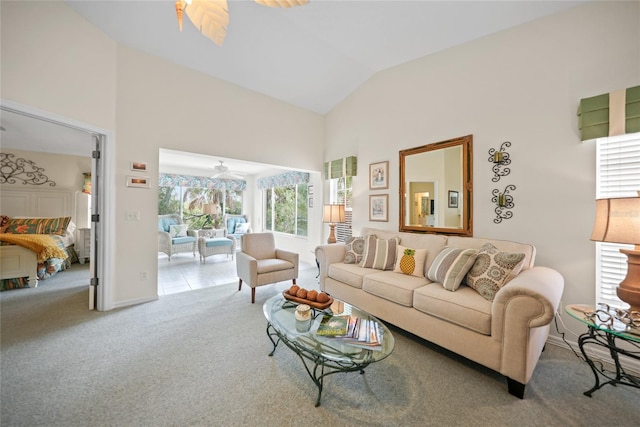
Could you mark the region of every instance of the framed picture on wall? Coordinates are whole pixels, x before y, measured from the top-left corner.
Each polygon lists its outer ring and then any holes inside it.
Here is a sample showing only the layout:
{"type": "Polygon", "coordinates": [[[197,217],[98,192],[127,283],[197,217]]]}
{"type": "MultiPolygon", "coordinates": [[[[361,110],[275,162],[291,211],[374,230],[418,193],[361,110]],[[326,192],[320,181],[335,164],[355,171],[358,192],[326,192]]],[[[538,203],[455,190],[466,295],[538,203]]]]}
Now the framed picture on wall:
{"type": "Polygon", "coordinates": [[[388,174],[389,164],[388,160],[383,162],[373,163],[369,165],[369,189],[373,190],[384,189],[388,189],[389,187],[388,174]]]}
{"type": "Polygon", "coordinates": [[[147,163],[143,162],[130,162],[130,170],[133,171],[146,172],[147,170],[147,163]]]}
{"type": "Polygon", "coordinates": [[[448,207],[451,208],[458,208],[458,201],[459,195],[458,191],[450,191],[452,190],[448,191],[448,207]]]}
{"type": "Polygon", "coordinates": [[[127,187],[144,188],[150,188],[150,178],[145,176],[127,176],[127,187]]]}
{"type": "Polygon", "coordinates": [[[388,194],[384,194],[380,195],[369,195],[369,220],[372,221],[388,222],[388,202],[389,198],[388,194]]]}

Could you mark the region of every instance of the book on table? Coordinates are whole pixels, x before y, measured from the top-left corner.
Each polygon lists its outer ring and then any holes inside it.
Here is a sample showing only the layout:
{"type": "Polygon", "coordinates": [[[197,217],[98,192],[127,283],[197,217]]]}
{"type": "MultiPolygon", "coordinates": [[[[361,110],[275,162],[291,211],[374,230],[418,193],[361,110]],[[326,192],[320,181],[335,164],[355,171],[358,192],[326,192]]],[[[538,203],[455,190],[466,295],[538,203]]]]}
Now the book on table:
{"type": "Polygon", "coordinates": [[[330,337],[343,340],[345,343],[371,349],[378,349],[382,347],[383,332],[381,327],[377,321],[373,320],[359,318],[354,316],[344,315],[337,316],[325,315],[322,320],[316,333],[321,336],[330,337]]]}

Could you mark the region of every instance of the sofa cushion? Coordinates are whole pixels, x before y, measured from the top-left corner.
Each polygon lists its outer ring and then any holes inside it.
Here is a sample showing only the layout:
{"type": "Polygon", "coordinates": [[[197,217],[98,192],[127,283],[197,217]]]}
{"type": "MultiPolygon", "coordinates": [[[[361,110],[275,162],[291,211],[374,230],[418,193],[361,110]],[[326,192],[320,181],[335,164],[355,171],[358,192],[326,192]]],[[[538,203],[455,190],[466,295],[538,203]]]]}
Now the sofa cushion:
{"type": "Polygon", "coordinates": [[[244,234],[248,232],[250,227],[250,223],[246,222],[241,222],[237,221],[236,223],[235,230],[233,234],[244,234]]]}
{"type": "Polygon", "coordinates": [[[491,335],[491,311],[492,303],[481,297],[477,292],[470,288],[463,285],[455,292],[450,292],[436,284],[430,284],[416,289],[413,293],[413,307],[418,310],[425,313],[442,319],[485,335],[491,335]]]}
{"type": "Polygon", "coordinates": [[[347,238],[345,242],[345,248],[346,252],[344,260],[344,263],[349,264],[357,264],[361,262],[363,257],[364,252],[365,242],[364,237],[352,237],[347,238]]]}
{"type": "Polygon", "coordinates": [[[424,277],[417,277],[391,271],[378,272],[364,275],[362,289],[366,292],[407,307],[411,307],[413,303],[413,296],[414,290],[423,286],[430,282],[424,277]]]}
{"type": "Polygon", "coordinates": [[[467,273],[474,263],[478,251],[474,249],[465,249],[455,248],[447,246],[437,255],[428,271],[427,277],[431,280],[442,284],[444,288],[450,291],[455,291],[459,286],[467,273]]]}
{"type": "Polygon", "coordinates": [[[374,235],[365,236],[365,246],[362,263],[362,268],[374,268],[380,270],[392,270],[395,264],[396,248],[399,242],[399,238],[383,239],[379,239],[374,235]]]}
{"type": "Polygon", "coordinates": [[[379,270],[370,269],[361,267],[357,264],[334,263],[330,265],[329,264],[327,276],[333,279],[344,283],[355,288],[362,289],[363,278],[366,274],[370,274],[379,270]]]}
{"type": "Polygon", "coordinates": [[[393,271],[397,273],[408,274],[418,277],[424,277],[424,267],[427,254],[427,249],[420,249],[408,248],[402,245],[398,245],[397,249],[395,266],[393,271]],[[413,270],[409,272],[403,272],[401,266],[405,250],[409,249],[413,249],[415,253],[411,256],[414,258],[415,266],[413,270]]]}
{"type": "Polygon", "coordinates": [[[482,246],[472,267],[465,278],[465,283],[489,301],[493,301],[497,292],[507,283],[515,277],[522,269],[525,253],[504,252],[499,250],[490,242],[482,246]]]}
{"type": "Polygon", "coordinates": [[[186,224],[173,224],[169,226],[169,231],[170,237],[184,237],[187,235],[187,231],[188,225],[186,224]]]}

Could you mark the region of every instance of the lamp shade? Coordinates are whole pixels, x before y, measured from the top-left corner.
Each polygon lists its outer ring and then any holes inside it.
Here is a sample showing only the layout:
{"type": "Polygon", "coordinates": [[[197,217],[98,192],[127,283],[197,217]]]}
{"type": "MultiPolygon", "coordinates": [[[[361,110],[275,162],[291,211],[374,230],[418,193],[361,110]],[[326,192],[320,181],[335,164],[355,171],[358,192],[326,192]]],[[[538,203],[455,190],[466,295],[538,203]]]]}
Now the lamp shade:
{"type": "Polygon", "coordinates": [[[592,241],[640,245],[640,197],[629,197],[627,198],[620,198],[602,199],[596,200],[596,215],[594,227],[591,237],[592,241]]]}
{"type": "Polygon", "coordinates": [[[333,204],[323,205],[323,223],[341,223],[345,222],[345,209],[344,205],[333,204]]]}

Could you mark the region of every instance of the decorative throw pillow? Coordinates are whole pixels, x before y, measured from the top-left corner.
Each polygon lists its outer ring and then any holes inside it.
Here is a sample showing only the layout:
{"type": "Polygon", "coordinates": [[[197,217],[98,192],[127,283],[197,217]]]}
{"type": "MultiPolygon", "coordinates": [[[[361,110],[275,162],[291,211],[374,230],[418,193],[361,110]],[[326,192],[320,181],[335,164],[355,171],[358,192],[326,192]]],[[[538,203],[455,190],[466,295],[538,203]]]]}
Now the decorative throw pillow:
{"type": "Polygon", "coordinates": [[[347,264],[357,264],[361,262],[364,254],[365,241],[364,237],[352,237],[354,236],[348,238],[345,242],[346,256],[345,254],[344,263],[347,264]]]}
{"type": "Polygon", "coordinates": [[[393,272],[402,273],[419,277],[424,277],[424,266],[427,254],[427,249],[416,249],[405,247],[401,245],[398,245],[397,249],[395,266],[393,272]]]}
{"type": "Polygon", "coordinates": [[[250,223],[246,222],[247,223],[237,223],[235,229],[235,234],[244,234],[248,232],[250,227],[250,223]]]}
{"type": "Polygon", "coordinates": [[[188,225],[186,224],[175,224],[169,226],[169,231],[170,237],[174,238],[177,237],[186,237],[187,235],[187,231],[188,225]]]}
{"type": "Polygon", "coordinates": [[[0,233],[4,233],[7,227],[9,219],[9,217],[7,216],[2,215],[1,217],[0,215],[0,233]]]}
{"type": "Polygon", "coordinates": [[[522,270],[525,254],[521,253],[516,253],[502,252],[489,242],[480,248],[474,264],[468,273],[465,279],[465,283],[470,287],[474,289],[487,300],[493,301],[496,293],[522,270]]]}
{"type": "Polygon", "coordinates": [[[464,249],[449,247],[445,247],[436,257],[428,271],[427,277],[431,280],[442,284],[444,288],[450,291],[455,291],[460,285],[465,276],[474,263],[478,251],[474,249],[464,249]]]}
{"type": "Polygon", "coordinates": [[[399,238],[388,239],[377,239],[375,235],[370,235],[365,237],[365,248],[363,256],[362,265],[363,268],[372,268],[382,270],[392,270],[395,264],[396,250],[397,246],[399,243],[399,238]]]}
{"type": "Polygon", "coordinates": [[[5,233],[20,234],[53,234],[64,235],[71,219],[71,217],[59,217],[57,218],[13,218],[8,220],[5,233]]]}

